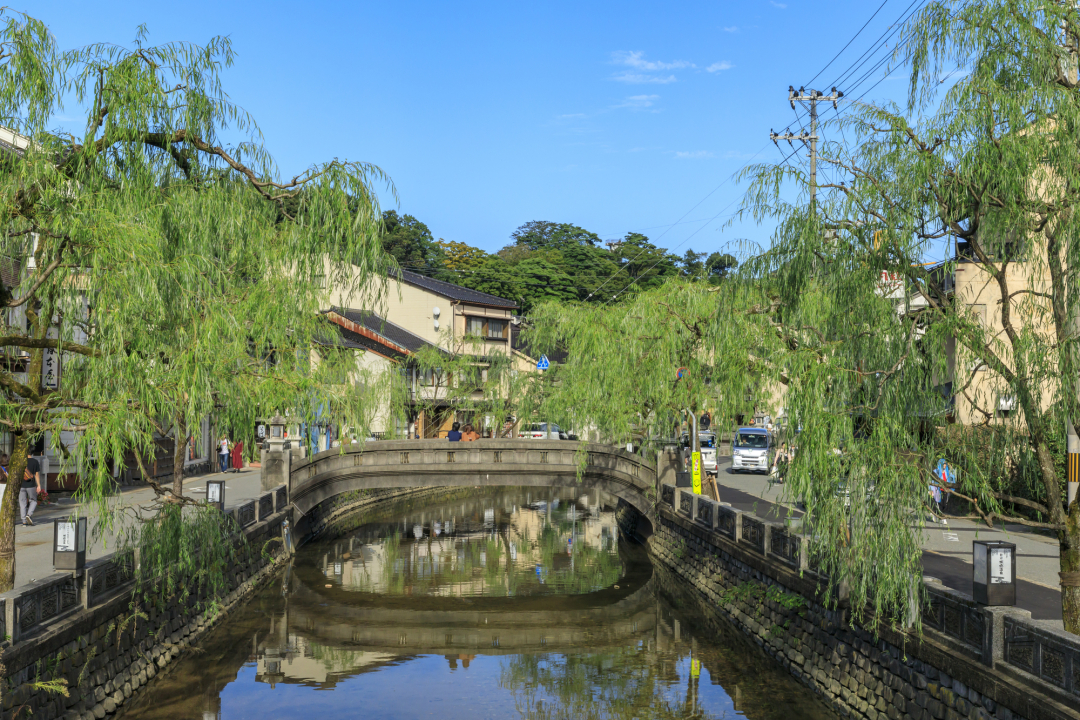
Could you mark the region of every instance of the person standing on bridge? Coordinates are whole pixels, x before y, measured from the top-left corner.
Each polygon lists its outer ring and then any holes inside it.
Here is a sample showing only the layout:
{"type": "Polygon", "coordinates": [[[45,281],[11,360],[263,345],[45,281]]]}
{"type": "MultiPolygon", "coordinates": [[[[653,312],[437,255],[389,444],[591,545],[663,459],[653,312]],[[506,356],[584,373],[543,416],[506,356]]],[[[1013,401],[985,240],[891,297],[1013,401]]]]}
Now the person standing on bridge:
{"type": "Polygon", "coordinates": [[[457,422],[452,423],[452,428],[447,435],[447,439],[452,442],[461,441],[462,439],[462,434],[460,431],[461,424],[457,422]]]}
{"type": "Polygon", "coordinates": [[[466,424],[463,429],[462,437],[462,441],[467,442],[471,442],[480,439],[480,435],[475,431],[475,427],[471,424],[466,424]]]}
{"type": "Polygon", "coordinates": [[[41,491],[40,473],[40,462],[28,451],[27,458],[19,500],[20,511],[23,519],[23,526],[33,526],[32,516],[38,504],[38,496],[41,491]]]}

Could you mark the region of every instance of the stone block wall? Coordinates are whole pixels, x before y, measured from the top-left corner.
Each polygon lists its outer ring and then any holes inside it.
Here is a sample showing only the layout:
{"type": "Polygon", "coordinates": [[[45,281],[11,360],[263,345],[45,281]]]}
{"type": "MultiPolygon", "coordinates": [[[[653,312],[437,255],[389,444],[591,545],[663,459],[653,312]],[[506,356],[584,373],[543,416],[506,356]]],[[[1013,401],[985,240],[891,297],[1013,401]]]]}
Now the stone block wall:
{"type": "MultiPolygon", "coordinates": [[[[688,584],[703,606],[739,629],[843,717],[900,720],[1062,720],[1080,717],[1080,703],[1073,704],[1038,681],[994,668],[938,639],[934,630],[928,628],[922,636],[885,630],[876,635],[850,622],[848,612],[823,605],[824,582],[812,574],[767,555],[758,554],[662,504],[658,524],[647,544],[651,555],[688,584]]],[[[622,503],[618,512],[619,525],[628,530],[634,526],[636,509],[622,503]]]]}
{"type": "Polygon", "coordinates": [[[97,605],[70,614],[0,651],[0,689],[4,718],[88,720],[112,714],[209,628],[222,621],[269,577],[286,556],[281,542],[266,543],[282,537],[283,523],[292,512],[285,509],[243,529],[248,547],[228,576],[229,590],[216,612],[208,612],[195,596],[164,608],[148,608],[133,613],[130,588],[97,605]],[[37,682],[66,680],[68,696],[36,686],[37,682]]]}

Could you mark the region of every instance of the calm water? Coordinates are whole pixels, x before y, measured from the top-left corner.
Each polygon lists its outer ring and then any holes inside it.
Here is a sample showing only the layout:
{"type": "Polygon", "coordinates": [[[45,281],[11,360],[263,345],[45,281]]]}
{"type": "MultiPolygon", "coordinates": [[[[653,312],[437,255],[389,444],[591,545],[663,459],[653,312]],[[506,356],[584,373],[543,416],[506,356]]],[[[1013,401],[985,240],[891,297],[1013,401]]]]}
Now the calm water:
{"type": "Polygon", "coordinates": [[[582,496],[504,488],[453,501],[400,504],[361,518],[346,519],[328,538],[300,549],[290,569],[125,707],[126,717],[242,720],[280,718],[527,718],[531,720],[594,718],[835,718],[811,694],[735,631],[705,615],[664,570],[652,567],[641,547],[620,538],[614,517],[614,499],[597,493],[582,496]]]}

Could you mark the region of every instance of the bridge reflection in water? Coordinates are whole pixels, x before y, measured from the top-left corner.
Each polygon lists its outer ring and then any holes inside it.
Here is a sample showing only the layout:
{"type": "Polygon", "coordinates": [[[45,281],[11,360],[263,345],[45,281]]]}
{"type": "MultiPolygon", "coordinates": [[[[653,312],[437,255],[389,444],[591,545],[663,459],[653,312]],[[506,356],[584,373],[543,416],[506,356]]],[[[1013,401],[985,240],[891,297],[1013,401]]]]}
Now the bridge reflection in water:
{"type": "Polygon", "coordinates": [[[752,718],[834,717],[738,633],[719,637],[661,569],[654,571],[641,547],[619,538],[610,495],[552,490],[497,489],[468,499],[386,509],[359,526],[338,525],[334,535],[301,549],[287,575],[201,643],[202,649],[148,689],[131,708],[133,717],[202,719],[348,717],[530,718],[731,717],[736,711],[752,718]]]}

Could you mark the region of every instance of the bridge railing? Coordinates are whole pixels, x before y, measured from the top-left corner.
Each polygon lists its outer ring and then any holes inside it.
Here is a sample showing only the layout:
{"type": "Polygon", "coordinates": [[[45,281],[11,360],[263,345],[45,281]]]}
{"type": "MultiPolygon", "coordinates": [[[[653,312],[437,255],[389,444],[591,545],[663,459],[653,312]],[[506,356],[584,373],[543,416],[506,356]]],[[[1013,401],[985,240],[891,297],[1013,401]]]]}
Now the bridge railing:
{"type": "Polygon", "coordinates": [[[515,474],[598,477],[614,480],[634,490],[640,498],[646,498],[648,507],[640,508],[650,513],[655,502],[656,474],[655,463],[621,448],[580,442],[515,439],[482,439],[470,443],[435,440],[401,440],[373,441],[331,449],[310,457],[298,459],[289,466],[287,481],[290,487],[290,499],[303,513],[335,493],[365,488],[361,476],[367,476],[382,483],[370,487],[391,487],[397,480],[413,486],[422,480],[433,485],[440,484],[439,477],[466,475],[471,485],[477,473],[505,478],[515,474]]]}

